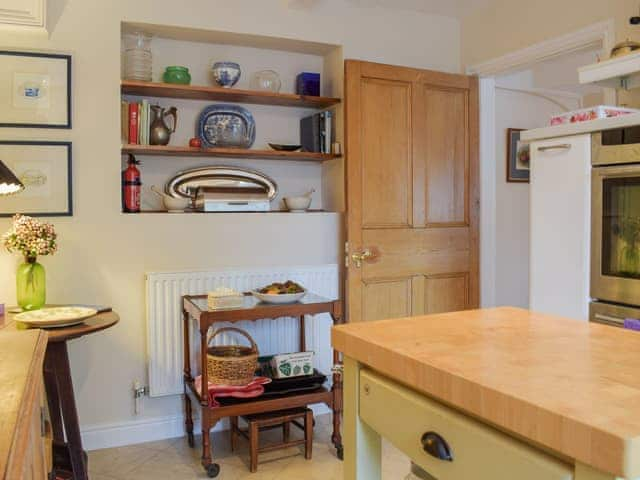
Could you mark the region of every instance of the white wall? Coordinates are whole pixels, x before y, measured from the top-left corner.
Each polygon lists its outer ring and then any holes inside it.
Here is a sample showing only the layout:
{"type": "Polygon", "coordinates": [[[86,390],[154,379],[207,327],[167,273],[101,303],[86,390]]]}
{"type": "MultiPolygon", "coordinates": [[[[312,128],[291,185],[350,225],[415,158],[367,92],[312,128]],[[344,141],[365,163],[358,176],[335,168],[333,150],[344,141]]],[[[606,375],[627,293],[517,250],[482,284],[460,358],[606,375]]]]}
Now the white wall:
{"type": "Polygon", "coordinates": [[[549,118],[554,114],[564,111],[555,101],[559,102],[571,109],[579,108],[579,100],[572,95],[548,95],[552,100],[533,94],[513,91],[507,89],[533,89],[536,85],[537,72],[531,70],[501,77],[496,80],[495,107],[496,148],[495,152],[496,164],[496,202],[495,235],[496,247],[495,270],[495,305],[510,305],[528,308],[529,302],[529,183],[510,183],[506,182],[507,128],[521,128],[526,129],[538,127],[548,124],[549,118]]]}
{"type": "MultiPolygon", "coordinates": [[[[60,253],[43,261],[48,271],[49,301],[109,304],[122,315],[120,324],[112,329],[71,343],[70,352],[81,423],[84,429],[104,425],[118,426],[134,420],[131,381],[145,376],[144,275],[145,271],[250,266],[336,263],[340,260],[339,234],[342,219],[338,214],[192,215],[124,215],[120,213],[120,21],[166,24],[309,40],[343,46],[344,57],[458,72],[460,68],[459,24],[454,19],[380,8],[362,8],[337,0],[329,0],[310,10],[288,10],[280,0],[193,0],[187,3],[164,0],[86,0],[68,2],[50,39],[0,32],[0,41],[5,48],[69,52],[73,54],[73,131],[2,129],[1,139],[68,139],[73,141],[75,217],[53,219],[59,233],[60,253]]],[[[12,302],[15,298],[14,275],[17,258],[4,253],[0,254],[0,301],[12,302]]],[[[170,417],[181,413],[180,398],[147,399],[143,418],[170,417]]],[[[8,228],[9,220],[0,220],[0,232],[8,228]]]]}

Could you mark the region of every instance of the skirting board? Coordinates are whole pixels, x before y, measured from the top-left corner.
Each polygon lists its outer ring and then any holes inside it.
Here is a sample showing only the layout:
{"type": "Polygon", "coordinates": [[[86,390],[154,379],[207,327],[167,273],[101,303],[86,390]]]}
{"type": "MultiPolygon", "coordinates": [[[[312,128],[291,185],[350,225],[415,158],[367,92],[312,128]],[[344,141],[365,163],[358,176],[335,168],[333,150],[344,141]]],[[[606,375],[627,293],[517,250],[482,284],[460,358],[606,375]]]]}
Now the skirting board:
{"type": "MultiPolygon", "coordinates": [[[[88,451],[129,445],[181,437],[185,435],[184,420],[182,414],[173,416],[159,417],[117,423],[86,426],[81,429],[84,449],[88,451]]],[[[314,415],[320,415],[330,413],[330,409],[325,404],[311,405],[314,415]]],[[[214,432],[228,430],[228,423],[225,418],[224,422],[219,422],[213,430],[214,432]]],[[[196,434],[200,434],[199,419],[194,417],[194,430],[196,434]]]]}

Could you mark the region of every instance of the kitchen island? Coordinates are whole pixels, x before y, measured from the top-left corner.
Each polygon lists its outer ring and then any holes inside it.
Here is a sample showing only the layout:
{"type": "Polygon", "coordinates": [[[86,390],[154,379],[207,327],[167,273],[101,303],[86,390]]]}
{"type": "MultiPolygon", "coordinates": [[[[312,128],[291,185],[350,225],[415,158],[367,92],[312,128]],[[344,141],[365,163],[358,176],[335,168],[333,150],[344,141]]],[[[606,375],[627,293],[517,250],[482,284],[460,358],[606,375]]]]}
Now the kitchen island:
{"type": "Polygon", "coordinates": [[[438,480],[570,480],[592,480],[637,479],[640,474],[640,333],[507,307],[389,320],[356,323],[334,327],[332,333],[333,346],[344,354],[344,428],[345,480],[380,480],[381,436],[387,439],[438,480]]]}

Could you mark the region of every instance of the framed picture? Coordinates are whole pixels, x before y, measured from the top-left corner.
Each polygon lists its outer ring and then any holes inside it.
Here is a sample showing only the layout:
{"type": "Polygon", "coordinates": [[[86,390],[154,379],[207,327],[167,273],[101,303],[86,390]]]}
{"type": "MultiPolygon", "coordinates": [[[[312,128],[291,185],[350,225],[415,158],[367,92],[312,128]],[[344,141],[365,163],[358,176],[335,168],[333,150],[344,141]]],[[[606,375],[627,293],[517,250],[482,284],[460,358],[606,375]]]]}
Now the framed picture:
{"type": "Polygon", "coordinates": [[[0,197],[0,215],[5,217],[20,213],[32,216],[71,216],[73,212],[72,191],[72,142],[34,141],[0,141],[0,158],[25,186],[24,190],[10,196],[0,197]]]}
{"type": "Polygon", "coordinates": [[[524,129],[509,128],[507,131],[507,148],[506,171],[506,182],[529,182],[530,166],[530,144],[520,140],[520,134],[524,129]]]}
{"type": "Polygon", "coordinates": [[[0,51],[0,127],[57,128],[71,129],[71,55],[7,51],[0,51]]]}

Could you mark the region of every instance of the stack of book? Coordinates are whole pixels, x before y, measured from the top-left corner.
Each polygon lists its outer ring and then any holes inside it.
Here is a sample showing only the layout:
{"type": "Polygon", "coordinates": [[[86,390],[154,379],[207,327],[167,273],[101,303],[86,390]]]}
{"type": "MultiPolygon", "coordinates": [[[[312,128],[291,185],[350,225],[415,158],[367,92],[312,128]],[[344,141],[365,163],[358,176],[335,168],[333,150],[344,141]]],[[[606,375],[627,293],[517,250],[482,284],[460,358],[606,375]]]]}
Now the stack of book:
{"type": "Polygon", "coordinates": [[[148,145],[150,128],[152,120],[152,113],[150,109],[150,105],[147,99],[144,99],[140,102],[129,102],[122,99],[121,106],[121,140],[123,144],[133,144],[148,145]]]}
{"type": "Polygon", "coordinates": [[[330,111],[323,111],[301,119],[300,126],[301,145],[303,151],[329,154],[332,153],[333,133],[333,113],[330,111]]]}

